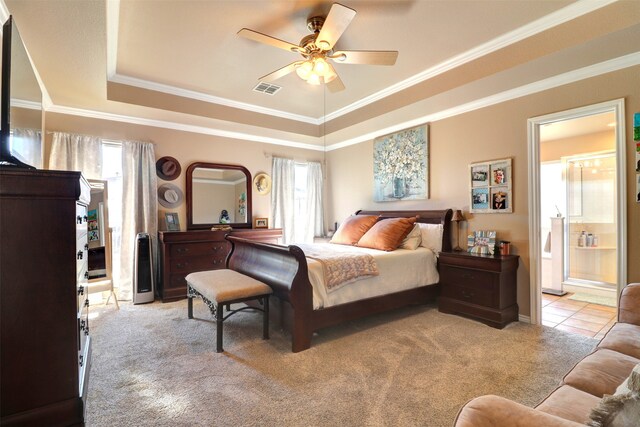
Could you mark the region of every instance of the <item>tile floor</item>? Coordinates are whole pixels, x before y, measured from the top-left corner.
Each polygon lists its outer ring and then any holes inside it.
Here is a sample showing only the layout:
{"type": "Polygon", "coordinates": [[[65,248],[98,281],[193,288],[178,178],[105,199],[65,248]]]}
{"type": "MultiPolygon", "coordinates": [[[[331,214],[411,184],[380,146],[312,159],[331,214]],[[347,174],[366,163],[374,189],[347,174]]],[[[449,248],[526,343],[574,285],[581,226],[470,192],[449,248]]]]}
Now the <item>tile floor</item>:
{"type": "Polygon", "coordinates": [[[616,321],[617,309],[612,307],[567,299],[573,294],[569,293],[562,297],[545,294],[542,294],[542,324],[546,326],[574,333],[596,338],[601,339],[616,321]]]}

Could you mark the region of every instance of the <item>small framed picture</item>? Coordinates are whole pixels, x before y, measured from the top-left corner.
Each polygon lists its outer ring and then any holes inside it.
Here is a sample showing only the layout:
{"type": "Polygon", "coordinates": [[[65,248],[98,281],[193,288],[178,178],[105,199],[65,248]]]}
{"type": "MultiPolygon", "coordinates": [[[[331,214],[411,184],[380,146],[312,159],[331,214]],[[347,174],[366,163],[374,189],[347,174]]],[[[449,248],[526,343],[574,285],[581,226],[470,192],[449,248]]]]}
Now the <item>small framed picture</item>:
{"type": "Polygon", "coordinates": [[[484,187],[488,186],[488,182],[489,166],[487,165],[480,165],[476,166],[471,166],[471,173],[472,187],[484,187]]]}
{"type": "Polygon", "coordinates": [[[254,221],[254,228],[268,228],[268,218],[255,218],[254,221]]]}
{"type": "Polygon", "coordinates": [[[489,193],[488,188],[476,188],[472,190],[472,209],[480,210],[481,209],[489,209],[489,193]]]}
{"type": "Polygon", "coordinates": [[[510,206],[510,201],[509,192],[507,187],[491,187],[491,209],[496,210],[507,210],[510,206]]]}
{"type": "Polygon", "coordinates": [[[509,213],[513,212],[512,190],[512,158],[473,163],[469,165],[470,179],[470,212],[475,213],[509,213]]]}
{"type": "Polygon", "coordinates": [[[180,225],[179,220],[178,213],[167,213],[169,212],[165,213],[165,219],[168,232],[169,231],[180,231],[180,225]]]}

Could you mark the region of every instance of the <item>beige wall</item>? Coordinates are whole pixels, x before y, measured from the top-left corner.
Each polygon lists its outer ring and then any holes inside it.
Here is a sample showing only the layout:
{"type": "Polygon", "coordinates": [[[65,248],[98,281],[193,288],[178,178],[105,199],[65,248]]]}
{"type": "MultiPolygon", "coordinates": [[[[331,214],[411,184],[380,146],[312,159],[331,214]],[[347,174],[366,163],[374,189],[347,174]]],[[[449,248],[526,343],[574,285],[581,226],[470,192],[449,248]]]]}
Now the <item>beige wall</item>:
{"type": "Polygon", "coordinates": [[[615,130],[607,132],[601,132],[567,138],[545,141],[540,144],[540,158],[541,162],[560,160],[562,157],[602,151],[610,151],[615,150],[616,141],[615,140],[615,130]]]}
{"type": "MultiPolygon", "coordinates": [[[[155,142],[156,159],[165,156],[172,156],[180,162],[183,171],[178,178],[172,182],[185,192],[185,179],[187,166],[195,162],[208,162],[241,165],[247,168],[253,177],[258,173],[265,172],[271,175],[272,156],[276,156],[311,161],[324,161],[324,152],[219,137],[161,128],[54,113],[46,113],[47,131],[59,131],[100,136],[111,140],[142,140],[155,142]]],[[[271,225],[270,195],[260,195],[252,188],[253,217],[268,217],[271,225]]],[[[170,209],[179,213],[181,228],[186,231],[186,201],[177,209],[170,209]]],[[[47,134],[45,149],[45,159],[49,158],[51,135],[47,134]]],[[[159,206],[160,227],[164,227],[163,222],[165,209],[159,206]]],[[[158,179],[158,186],[166,182],[158,179]]]]}
{"type": "MultiPolygon", "coordinates": [[[[640,110],[640,67],[636,67],[604,75],[439,121],[430,124],[430,199],[419,201],[376,203],[372,201],[373,188],[372,141],[327,153],[326,223],[339,222],[358,209],[463,209],[469,221],[463,224],[462,236],[469,230],[493,229],[498,232],[499,238],[511,241],[516,254],[521,256],[518,278],[518,300],[521,314],[529,315],[529,282],[527,172],[527,118],[624,97],[626,102],[628,223],[628,281],[640,281],[640,264],[631,261],[640,258],[640,205],[635,202],[635,155],[632,140],[632,114],[640,110]],[[510,214],[469,214],[468,163],[505,157],[513,158],[513,192],[514,212],[510,214]]],[[[244,165],[254,175],[260,172],[271,173],[271,155],[304,160],[322,161],[325,155],[321,152],[217,137],[152,127],[51,113],[46,114],[47,131],[54,130],[94,135],[116,140],[132,139],[156,142],[156,157],[173,156],[181,163],[183,172],[174,183],[184,190],[186,169],[190,163],[200,161],[244,165]]],[[[253,217],[270,217],[270,197],[259,195],[253,191],[253,217]]],[[[186,208],[184,204],[178,209],[183,230],[186,223],[186,208]]]]}
{"type": "Polygon", "coordinates": [[[430,123],[430,200],[378,203],[372,201],[373,188],[372,141],[348,147],[328,153],[329,177],[329,222],[340,221],[358,209],[440,209],[444,208],[463,209],[468,220],[464,225],[463,236],[469,230],[496,230],[500,239],[510,240],[515,253],[521,257],[518,273],[518,302],[521,314],[530,315],[528,232],[528,190],[527,119],[551,113],[625,97],[627,148],[627,191],[628,281],[640,281],[640,264],[634,261],[640,258],[640,207],[635,201],[634,145],[632,141],[632,113],[640,111],[640,66],[631,68],[582,81],[435,122],[430,123]],[[513,158],[513,188],[514,210],[513,214],[469,214],[468,163],[501,158],[513,158]]]}

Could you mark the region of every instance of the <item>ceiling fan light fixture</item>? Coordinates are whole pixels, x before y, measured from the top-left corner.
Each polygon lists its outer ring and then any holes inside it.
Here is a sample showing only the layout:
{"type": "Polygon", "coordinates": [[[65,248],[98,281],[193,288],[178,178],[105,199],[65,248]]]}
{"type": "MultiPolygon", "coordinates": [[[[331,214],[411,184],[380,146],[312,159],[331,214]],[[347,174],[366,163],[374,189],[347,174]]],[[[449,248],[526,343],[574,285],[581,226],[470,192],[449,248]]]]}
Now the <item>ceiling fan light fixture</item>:
{"type": "Polygon", "coordinates": [[[321,81],[320,82],[320,78],[317,74],[311,73],[307,80],[306,78],[307,83],[314,85],[320,85],[321,81]]]}
{"type": "Polygon", "coordinates": [[[296,68],[296,72],[298,76],[304,80],[307,80],[310,76],[313,70],[313,65],[311,61],[305,61],[305,62],[300,65],[300,66],[296,68]]]}
{"type": "Polygon", "coordinates": [[[328,69],[328,65],[326,61],[321,57],[319,57],[314,60],[313,73],[319,76],[324,76],[328,69]]]}

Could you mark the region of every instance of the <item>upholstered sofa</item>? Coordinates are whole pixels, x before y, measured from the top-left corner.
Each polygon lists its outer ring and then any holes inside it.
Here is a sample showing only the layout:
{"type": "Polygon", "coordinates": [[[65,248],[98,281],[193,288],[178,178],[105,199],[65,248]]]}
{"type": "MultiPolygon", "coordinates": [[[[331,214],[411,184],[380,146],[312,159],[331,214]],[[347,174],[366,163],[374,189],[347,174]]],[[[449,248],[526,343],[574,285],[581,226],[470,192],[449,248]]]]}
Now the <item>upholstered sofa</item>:
{"type": "MultiPolygon", "coordinates": [[[[456,427],[490,427],[502,426],[517,427],[540,426],[552,427],[559,426],[582,426],[590,422],[591,410],[598,407],[605,394],[612,396],[640,362],[640,282],[626,286],[620,297],[617,322],[600,342],[594,351],[579,362],[564,378],[560,385],[534,409],[498,396],[489,395],[476,398],[467,403],[460,411],[455,422],[456,427]]],[[[637,421],[640,426],[640,412],[637,421]]]]}

